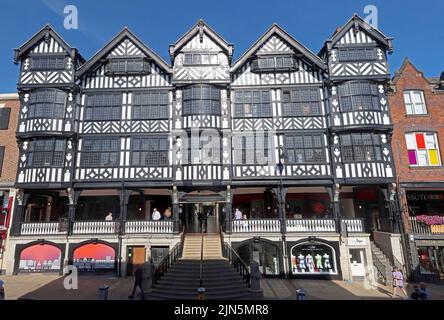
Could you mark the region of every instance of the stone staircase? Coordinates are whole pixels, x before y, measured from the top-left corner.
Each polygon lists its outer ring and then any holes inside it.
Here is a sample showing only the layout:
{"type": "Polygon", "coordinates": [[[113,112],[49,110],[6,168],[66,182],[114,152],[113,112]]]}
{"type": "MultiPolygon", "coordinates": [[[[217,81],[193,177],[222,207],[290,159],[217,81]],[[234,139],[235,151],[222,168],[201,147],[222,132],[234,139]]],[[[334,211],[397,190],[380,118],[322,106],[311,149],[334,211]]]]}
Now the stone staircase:
{"type": "Polygon", "coordinates": [[[390,261],[382,251],[374,242],[375,241],[370,241],[371,248],[373,257],[373,263],[375,267],[379,272],[377,270],[376,275],[377,279],[390,287],[393,283],[392,278],[393,265],[390,261]]]}
{"type": "MultiPolygon", "coordinates": [[[[223,300],[244,299],[250,299],[250,294],[246,282],[243,278],[230,263],[227,259],[223,258],[220,237],[220,235],[215,235],[209,234],[204,236],[203,245],[202,278],[203,282],[202,284],[206,291],[206,299],[219,299],[223,300]]],[[[183,254],[182,258],[173,265],[154,287],[154,289],[147,295],[146,299],[185,300],[197,300],[197,290],[200,286],[200,269],[201,263],[200,259],[202,239],[200,235],[186,235],[184,241],[183,254]]]]}

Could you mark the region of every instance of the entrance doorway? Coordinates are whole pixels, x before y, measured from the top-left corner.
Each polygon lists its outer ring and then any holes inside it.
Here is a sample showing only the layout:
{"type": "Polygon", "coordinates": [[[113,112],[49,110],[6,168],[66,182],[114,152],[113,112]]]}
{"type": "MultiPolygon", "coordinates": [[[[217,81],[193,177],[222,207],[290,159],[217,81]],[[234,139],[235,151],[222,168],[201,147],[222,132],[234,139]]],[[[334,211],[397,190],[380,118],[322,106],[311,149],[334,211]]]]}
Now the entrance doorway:
{"type": "Polygon", "coordinates": [[[183,204],[182,209],[186,211],[184,217],[186,221],[186,233],[198,233],[202,232],[211,233],[220,233],[220,228],[221,206],[219,203],[205,202],[198,203],[191,203],[183,204]]]}
{"type": "Polygon", "coordinates": [[[128,263],[127,268],[127,275],[129,276],[133,275],[134,271],[140,266],[144,264],[145,262],[146,251],[144,246],[130,246],[132,247],[128,247],[127,258],[128,263]]]}
{"type": "Polygon", "coordinates": [[[364,249],[351,249],[349,250],[350,256],[350,263],[351,273],[354,280],[365,280],[365,253],[364,249]]]}

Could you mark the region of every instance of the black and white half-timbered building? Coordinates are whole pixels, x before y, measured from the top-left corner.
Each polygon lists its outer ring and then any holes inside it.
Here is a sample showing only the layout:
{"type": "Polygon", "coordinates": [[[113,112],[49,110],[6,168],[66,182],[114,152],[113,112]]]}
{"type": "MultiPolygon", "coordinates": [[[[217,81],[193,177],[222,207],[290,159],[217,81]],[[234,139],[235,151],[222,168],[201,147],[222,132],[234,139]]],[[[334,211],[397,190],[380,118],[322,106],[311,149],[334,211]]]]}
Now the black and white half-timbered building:
{"type": "Polygon", "coordinates": [[[7,269],[8,273],[54,271],[59,272],[69,263],[86,270],[110,269],[122,275],[129,274],[135,264],[151,259],[155,264],[181,241],[186,233],[199,232],[196,212],[208,214],[208,233],[219,233],[247,264],[257,260],[263,275],[375,280],[371,242],[373,232],[396,232],[393,199],[395,176],[390,146],[391,122],[386,94],[389,75],[387,55],[392,49],[391,40],[355,15],[326,42],[319,55],[310,51],[275,23],[235,62],[233,58],[233,46],[201,20],[169,47],[171,62],[166,62],[125,28],[87,62],[48,25],[15,52],[15,62],[20,65],[19,90],[21,110],[17,133],[20,154],[16,185],[19,190],[16,201],[10,245],[14,254],[7,269]],[[48,258],[43,262],[36,258],[43,250],[48,258]],[[155,209],[161,213],[162,219],[152,220],[155,209]]]}

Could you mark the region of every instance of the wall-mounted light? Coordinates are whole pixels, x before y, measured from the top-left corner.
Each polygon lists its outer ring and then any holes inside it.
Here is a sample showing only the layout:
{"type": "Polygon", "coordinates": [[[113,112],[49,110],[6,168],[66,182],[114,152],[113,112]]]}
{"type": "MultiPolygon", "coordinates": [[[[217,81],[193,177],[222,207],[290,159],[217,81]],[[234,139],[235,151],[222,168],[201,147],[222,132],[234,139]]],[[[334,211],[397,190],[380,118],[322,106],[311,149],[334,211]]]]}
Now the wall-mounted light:
{"type": "Polygon", "coordinates": [[[51,202],[49,201],[48,200],[47,206],[51,206],[51,202]]]}

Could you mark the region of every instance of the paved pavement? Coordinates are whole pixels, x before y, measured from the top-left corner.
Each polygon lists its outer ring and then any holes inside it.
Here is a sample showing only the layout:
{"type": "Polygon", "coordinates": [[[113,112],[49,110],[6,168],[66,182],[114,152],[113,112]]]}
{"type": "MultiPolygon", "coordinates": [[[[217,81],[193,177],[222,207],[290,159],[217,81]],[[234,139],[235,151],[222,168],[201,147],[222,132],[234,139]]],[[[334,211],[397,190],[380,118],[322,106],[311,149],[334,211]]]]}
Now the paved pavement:
{"type": "MultiPolygon", "coordinates": [[[[65,278],[55,275],[32,274],[28,275],[8,276],[0,277],[5,283],[6,299],[59,300],[98,300],[98,288],[104,285],[109,285],[109,300],[127,300],[133,285],[133,277],[119,278],[109,275],[83,275],[79,277],[77,290],[66,290],[63,285],[65,278]]],[[[353,282],[318,280],[283,279],[266,279],[261,280],[261,285],[264,295],[264,299],[296,300],[296,290],[301,288],[305,291],[307,300],[369,300],[392,299],[391,294],[392,288],[380,285],[372,288],[365,287],[363,283],[353,282]]],[[[444,300],[444,285],[428,284],[429,291],[433,300],[444,300]]],[[[410,284],[407,289],[409,294],[414,285],[410,284]]]]}

